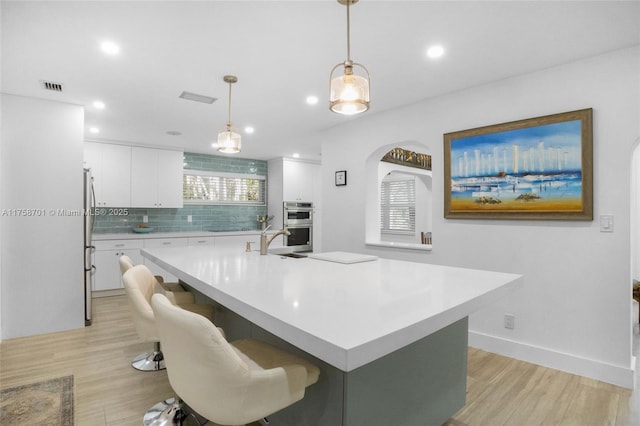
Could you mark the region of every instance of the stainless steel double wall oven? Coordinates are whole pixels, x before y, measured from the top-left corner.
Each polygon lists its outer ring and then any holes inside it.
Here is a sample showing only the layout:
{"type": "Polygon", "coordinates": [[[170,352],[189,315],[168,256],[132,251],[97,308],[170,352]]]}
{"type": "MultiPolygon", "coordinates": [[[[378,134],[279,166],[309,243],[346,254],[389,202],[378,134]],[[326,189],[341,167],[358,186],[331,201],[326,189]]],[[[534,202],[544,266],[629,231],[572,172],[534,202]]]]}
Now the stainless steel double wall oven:
{"type": "Polygon", "coordinates": [[[284,246],[298,252],[308,252],[313,250],[313,203],[309,202],[285,202],[283,204],[283,222],[284,228],[288,230],[290,235],[284,235],[284,246]]]}

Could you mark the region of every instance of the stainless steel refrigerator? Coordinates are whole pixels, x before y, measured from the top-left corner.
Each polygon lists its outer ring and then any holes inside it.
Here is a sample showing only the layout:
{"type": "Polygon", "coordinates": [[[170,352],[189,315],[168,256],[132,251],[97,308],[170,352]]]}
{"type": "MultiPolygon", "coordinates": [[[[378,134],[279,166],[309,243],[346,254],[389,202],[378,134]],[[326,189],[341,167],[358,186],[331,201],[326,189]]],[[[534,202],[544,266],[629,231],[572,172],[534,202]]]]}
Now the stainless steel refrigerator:
{"type": "Polygon", "coordinates": [[[92,180],[91,169],[84,169],[83,175],[84,179],[84,203],[83,207],[84,227],[84,281],[85,303],[85,326],[91,325],[92,321],[92,285],[95,268],[93,264],[93,251],[92,238],[94,222],[95,201],[95,197],[92,180]]]}

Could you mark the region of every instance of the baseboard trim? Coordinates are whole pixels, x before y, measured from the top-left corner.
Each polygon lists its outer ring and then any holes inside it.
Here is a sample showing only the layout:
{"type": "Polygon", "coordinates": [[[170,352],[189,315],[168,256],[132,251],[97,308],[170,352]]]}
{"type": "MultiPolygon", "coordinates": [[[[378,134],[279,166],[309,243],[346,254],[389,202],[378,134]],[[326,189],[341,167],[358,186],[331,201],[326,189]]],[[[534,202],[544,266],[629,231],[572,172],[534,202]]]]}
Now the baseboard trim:
{"type": "Polygon", "coordinates": [[[473,331],[469,331],[469,346],[520,360],[601,381],[625,388],[634,389],[635,367],[635,357],[632,357],[632,364],[627,368],[613,365],[547,349],[473,331]]]}
{"type": "Polygon", "coordinates": [[[115,296],[127,294],[124,288],[121,289],[113,289],[109,290],[93,291],[92,294],[92,298],[97,298],[115,296]]]}

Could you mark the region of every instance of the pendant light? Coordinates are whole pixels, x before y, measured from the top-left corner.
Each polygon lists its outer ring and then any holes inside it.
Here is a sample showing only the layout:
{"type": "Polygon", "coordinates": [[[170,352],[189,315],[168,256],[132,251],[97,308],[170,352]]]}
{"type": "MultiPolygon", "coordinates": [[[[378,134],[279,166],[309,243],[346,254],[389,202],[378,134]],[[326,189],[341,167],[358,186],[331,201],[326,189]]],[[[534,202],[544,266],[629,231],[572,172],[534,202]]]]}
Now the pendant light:
{"type": "Polygon", "coordinates": [[[233,154],[241,152],[241,137],[239,133],[232,131],[231,114],[231,88],[232,84],[238,82],[237,76],[227,75],[223,77],[223,81],[229,84],[229,93],[228,116],[228,120],[226,124],[226,131],[218,133],[218,151],[224,153],[233,154]]]}
{"type": "Polygon", "coordinates": [[[334,112],[345,115],[351,115],[367,111],[370,103],[369,92],[369,72],[363,65],[353,62],[350,56],[350,5],[357,3],[358,0],[337,0],[341,5],[346,5],[347,11],[347,60],[334,66],[330,75],[330,109],[334,112]],[[339,68],[343,70],[343,74],[334,77],[334,73],[339,68]],[[360,75],[353,72],[358,69],[360,75]]]}

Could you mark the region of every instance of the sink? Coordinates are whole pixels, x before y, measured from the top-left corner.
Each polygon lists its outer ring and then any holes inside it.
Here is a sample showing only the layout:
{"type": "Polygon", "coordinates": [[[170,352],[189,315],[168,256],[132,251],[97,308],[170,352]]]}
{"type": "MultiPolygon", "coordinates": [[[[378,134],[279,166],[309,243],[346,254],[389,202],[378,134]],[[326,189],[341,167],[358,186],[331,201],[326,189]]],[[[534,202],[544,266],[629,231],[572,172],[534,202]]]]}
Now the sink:
{"type": "Polygon", "coordinates": [[[292,253],[287,253],[277,254],[277,255],[282,257],[299,258],[305,258],[309,256],[301,254],[290,252],[292,253]]]}

